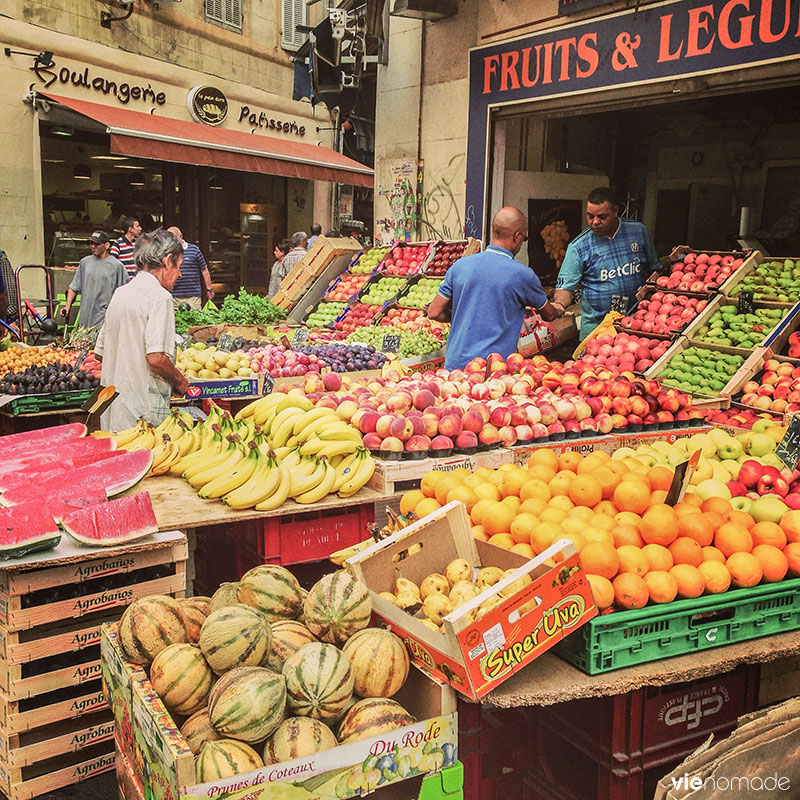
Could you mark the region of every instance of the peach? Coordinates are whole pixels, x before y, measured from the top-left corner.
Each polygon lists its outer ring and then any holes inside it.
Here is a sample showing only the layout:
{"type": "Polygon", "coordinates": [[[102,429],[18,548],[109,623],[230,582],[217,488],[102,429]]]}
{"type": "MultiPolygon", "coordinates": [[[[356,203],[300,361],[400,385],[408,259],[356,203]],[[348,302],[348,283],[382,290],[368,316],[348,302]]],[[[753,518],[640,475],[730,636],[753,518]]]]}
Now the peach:
{"type": "Polygon", "coordinates": [[[420,418],[423,424],[423,431],[428,437],[432,438],[437,435],[439,428],[439,416],[437,415],[426,412],[420,418]]]}
{"type": "Polygon", "coordinates": [[[468,430],[464,430],[455,438],[455,446],[462,449],[473,448],[478,446],[478,436],[472,431],[468,430]]]}
{"type": "Polygon", "coordinates": [[[378,422],[381,417],[381,415],[374,411],[362,411],[360,419],[358,422],[358,429],[364,434],[376,431],[378,422]]]}
{"type": "Polygon", "coordinates": [[[387,437],[382,441],[379,450],[386,451],[401,452],[404,448],[403,442],[399,439],[395,437],[387,437]]]}
{"type": "Polygon", "coordinates": [[[475,412],[479,414],[484,423],[489,423],[490,411],[486,404],[478,402],[480,403],[474,403],[470,406],[470,410],[474,410],[475,412]]]}
{"type": "Polygon", "coordinates": [[[505,394],[506,388],[505,383],[501,380],[497,378],[492,378],[485,383],[488,391],[488,396],[491,398],[498,398],[505,394]]]}
{"type": "Polygon", "coordinates": [[[421,415],[417,416],[408,416],[406,417],[411,424],[413,433],[411,435],[427,435],[426,424],[421,415]]]}
{"type": "Polygon", "coordinates": [[[322,383],[326,391],[337,391],[341,389],[342,383],[341,377],[339,373],[333,371],[325,373],[322,377],[322,383]]]}
{"type": "Polygon", "coordinates": [[[499,428],[498,433],[501,442],[506,448],[516,444],[517,438],[516,429],[509,425],[499,428]]]}
{"type": "Polygon", "coordinates": [[[358,411],[358,404],[353,400],[343,400],[336,409],[336,412],[341,419],[350,421],[355,413],[358,411]]]}
{"type": "Polygon", "coordinates": [[[391,435],[390,430],[393,423],[397,418],[393,415],[389,414],[385,414],[380,416],[375,425],[375,431],[383,440],[391,435]]]}
{"type": "Polygon", "coordinates": [[[499,435],[498,428],[490,423],[484,426],[478,435],[479,443],[486,444],[495,444],[499,442],[499,435]]]}
{"type": "Polygon", "coordinates": [[[489,389],[487,383],[475,383],[470,390],[470,396],[477,400],[486,400],[489,396],[489,389]]]}
{"type": "Polygon", "coordinates": [[[383,440],[378,434],[374,432],[370,432],[365,435],[363,439],[364,446],[371,450],[375,450],[380,448],[383,440]]]}
{"type": "Polygon", "coordinates": [[[478,411],[472,408],[464,414],[461,420],[463,430],[472,432],[476,434],[480,432],[485,423],[482,417],[478,411]]]}
{"type": "Polygon", "coordinates": [[[395,437],[403,441],[407,441],[414,433],[413,425],[410,419],[403,417],[395,419],[391,424],[390,429],[390,436],[395,437]]]}
{"type": "Polygon", "coordinates": [[[499,428],[510,424],[511,420],[511,412],[505,407],[499,406],[490,411],[489,422],[499,428]]]}
{"type": "Polygon", "coordinates": [[[426,451],[430,449],[431,439],[425,435],[413,435],[405,444],[405,451],[426,451]]]}
{"type": "Polygon", "coordinates": [[[461,417],[454,414],[447,414],[439,420],[439,433],[453,439],[462,431],[463,427],[461,417]]]}
{"type": "Polygon", "coordinates": [[[531,426],[527,424],[521,424],[515,426],[517,441],[530,441],[533,437],[533,431],[531,426]]]}
{"type": "Polygon", "coordinates": [[[403,414],[412,407],[412,400],[411,395],[404,391],[400,391],[392,394],[387,398],[385,403],[387,410],[403,414]]]}
{"type": "Polygon", "coordinates": [[[430,442],[430,450],[447,450],[452,449],[454,445],[452,439],[443,435],[438,435],[430,442]]]}

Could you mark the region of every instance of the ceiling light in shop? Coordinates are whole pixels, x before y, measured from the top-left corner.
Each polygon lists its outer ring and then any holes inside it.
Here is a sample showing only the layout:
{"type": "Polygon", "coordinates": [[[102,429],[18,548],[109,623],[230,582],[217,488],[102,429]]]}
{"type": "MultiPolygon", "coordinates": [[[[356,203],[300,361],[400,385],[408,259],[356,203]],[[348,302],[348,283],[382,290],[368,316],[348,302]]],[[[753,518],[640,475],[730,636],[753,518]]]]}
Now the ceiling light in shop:
{"type": "Polygon", "coordinates": [[[209,189],[214,190],[222,190],[223,188],[222,184],[219,178],[213,175],[209,180],[209,189]]]}
{"type": "Polygon", "coordinates": [[[94,155],[90,157],[93,160],[123,161],[127,160],[127,157],[125,156],[106,154],[101,154],[99,155],[94,155]]]}
{"type": "Polygon", "coordinates": [[[73,170],[73,179],[91,179],[92,175],[90,167],[84,164],[76,164],[73,170]]]}
{"type": "Polygon", "coordinates": [[[44,163],[64,163],[66,159],[54,158],[43,158],[40,160],[44,163]]]}
{"type": "Polygon", "coordinates": [[[144,186],[145,182],[143,174],[139,173],[141,174],[136,174],[131,176],[129,183],[132,186],[144,186]]]}
{"type": "Polygon", "coordinates": [[[56,136],[68,137],[74,135],[74,129],[69,126],[53,126],[50,130],[51,135],[56,136]]]}
{"type": "Polygon", "coordinates": [[[114,164],[114,168],[121,169],[140,170],[144,170],[147,168],[141,165],[125,164],[114,164]]]}

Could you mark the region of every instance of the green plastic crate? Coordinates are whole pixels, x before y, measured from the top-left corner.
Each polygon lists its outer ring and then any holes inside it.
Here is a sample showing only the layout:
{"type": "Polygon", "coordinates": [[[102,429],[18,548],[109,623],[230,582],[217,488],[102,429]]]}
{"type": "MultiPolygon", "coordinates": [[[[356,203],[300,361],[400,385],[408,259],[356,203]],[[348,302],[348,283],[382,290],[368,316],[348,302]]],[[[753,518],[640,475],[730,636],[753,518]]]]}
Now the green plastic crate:
{"type": "Polygon", "coordinates": [[[80,408],[92,394],[94,390],[87,390],[69,391],[35,395],[21,395],[3,406],[2,410],[15,415],[34,413],[53,410],[80,408]]]}
{"type": "Polygon", "coordinates": [[[596,616],[553,648],[553,652],[588,674],[594,675],[626,667],[789,631],[800,628],[800,578],[744,589],[733,590],[720,594],[596,616]]]}

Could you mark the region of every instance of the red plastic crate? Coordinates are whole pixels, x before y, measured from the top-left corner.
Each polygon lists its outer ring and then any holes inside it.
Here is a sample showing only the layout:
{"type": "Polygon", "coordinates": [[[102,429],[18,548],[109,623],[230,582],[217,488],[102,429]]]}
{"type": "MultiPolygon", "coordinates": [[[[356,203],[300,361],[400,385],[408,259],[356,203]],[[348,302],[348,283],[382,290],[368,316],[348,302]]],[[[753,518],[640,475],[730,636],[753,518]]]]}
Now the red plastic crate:
{"type": "Polygon", "coordinates": [[[195,595],[211,596],[222,582],[237,582],[241,576],[237,560],[236,548],[231,546],[231,537],[236,541],[240,538],[246,539],[256,531],[256,524],[251,521],[203,527],[196,529],[196,547],[194,554],[195,575],[193,586],[195,595]]]}
{"type": "Polygon", "coordinates": [[[368,503],[349,507],[291,514],[256,521],[255,526],[242,534],[237,531],[235,548],[238,571],[240,575],[256,565],[268,563],[285,565],[300,564],[324,560],[334,551],[354,544],[367,538],[369,526],[375,521],[374,504],[368,503]]]}

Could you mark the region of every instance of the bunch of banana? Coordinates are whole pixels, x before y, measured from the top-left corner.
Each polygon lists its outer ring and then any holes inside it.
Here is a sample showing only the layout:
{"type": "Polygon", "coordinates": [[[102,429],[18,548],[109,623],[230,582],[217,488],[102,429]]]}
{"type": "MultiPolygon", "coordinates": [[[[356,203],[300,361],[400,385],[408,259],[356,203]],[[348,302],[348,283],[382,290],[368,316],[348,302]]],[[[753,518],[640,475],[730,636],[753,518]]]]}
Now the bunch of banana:
{"type": "Polygon", "coordinates": [[[178,441],[171,441],[169,434],[163,434],[163,440],[153,448],[153,462],[151,468],[146,477],[166,474],[172,466],[180,460],[181,456],[181,446],[178,441]]]}
{"type": "Polygon", "coordinates": [[[371,526],[370,530],[371,538],[334,552],[328,558],[335,564],[341,566],[348,559],[368,548],[376,542],[386,538],[407,527],[419,519],[413,511],[405,515],[399,514],[390,508],[386,506],[387,523],[379,529],[376,524],[371,526]]]}
{"type": "Polygon", "coordinates": [[[222,496],[222,500],[230,507],[236,509],[242,509],[254,507],[260,510],[271,510],[280,506],[288,497],[291,475],[288,467],[277,460],[273,452],[268,452],[265,456],[256,448],[257,458],[257,463],[254,471],[249,478],[222,496]]]}
{"type": "Polygon", "coordinates": [[[174,441],[182,436],[186,428],[194,428],[195,422],[190,413],[175,409],[171,409],[170,413],[155,430],[156,441],[156,445],[161,443],[164,435],[168,436],[170,440],[174,441]]]}
{"type": "Polygon", "coordinates": [[[133,427],[122,431],[111,437],[116,440],[117,449],[131,451],[143,449],[152,449],[156,444],[156,435],[154,426],[141,417],[133,427]]]}

